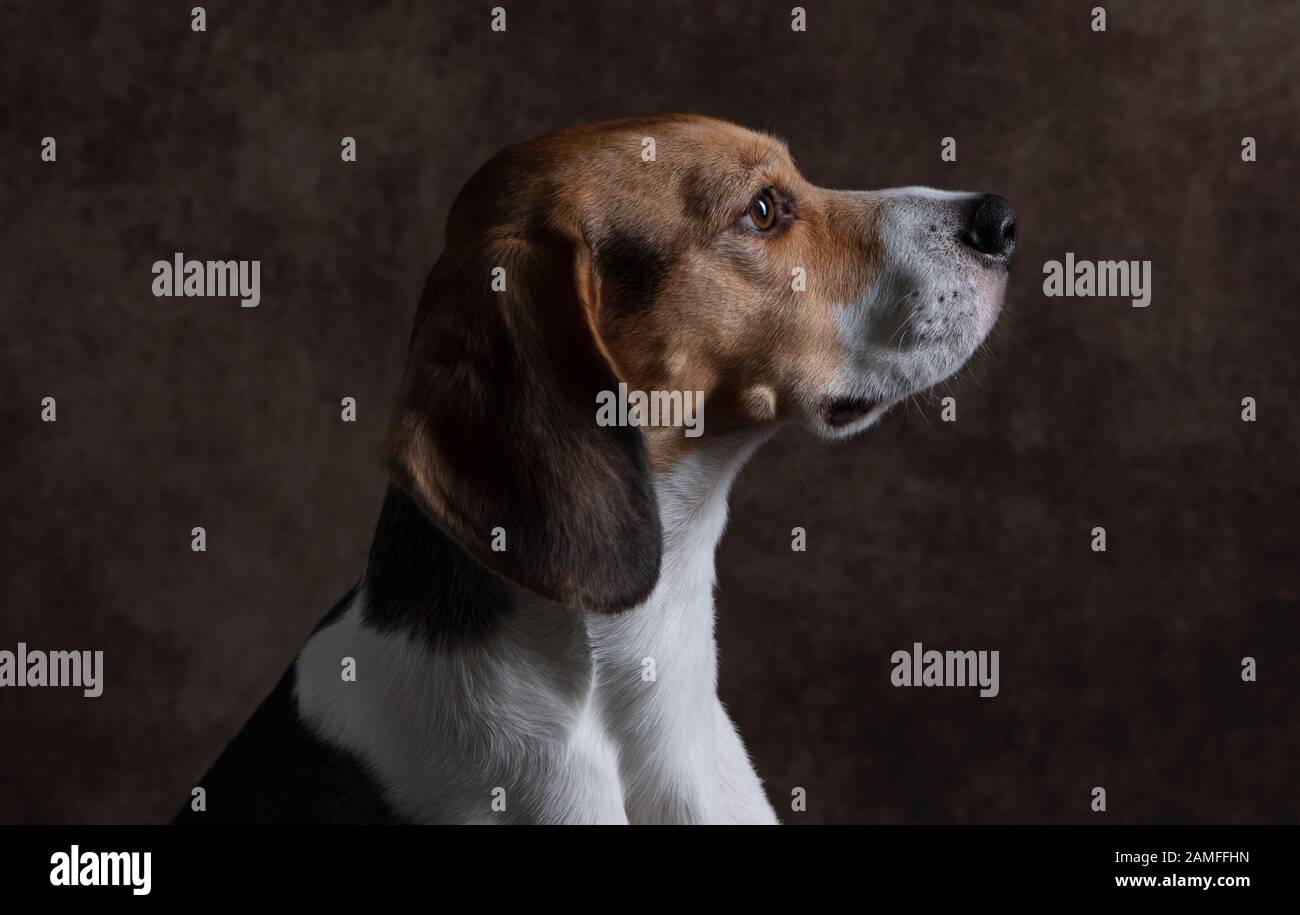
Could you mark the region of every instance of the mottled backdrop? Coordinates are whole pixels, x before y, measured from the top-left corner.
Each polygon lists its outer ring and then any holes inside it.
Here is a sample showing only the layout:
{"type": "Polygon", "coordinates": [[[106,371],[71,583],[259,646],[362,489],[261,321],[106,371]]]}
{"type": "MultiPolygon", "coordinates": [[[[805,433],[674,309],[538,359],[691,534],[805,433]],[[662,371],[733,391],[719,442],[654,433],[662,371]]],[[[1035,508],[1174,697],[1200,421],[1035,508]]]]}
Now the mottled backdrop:
{"type": "Polygon", "coordinates": [[[1293,2],[1108,2],[1109,31],[1091,31],[1090,2],[807,2],[807,33],[790,31],[790,2],[509,2],[507,34],[489,31],[490,3],[207,2],[208,32],[190,31],[190,2],[29,2],[0,5],[0,159],[3,487],[0,646],[105,649],[107,686],[96,701],[71,690],[0,690],[0,821],[157,821],[165,819],[287,666],[308,630],[359,575],[385,483],[379,451],[420,287],[439,250],[449,201],[478,165],[501,146],[567,125],[615,116],[684,111],[717,115],[785,136],[805,175],[821,185],[869,188],[909,184],[998,191],[1019,207],[1021,246],[1006,313],[978,364],[945,387],[958,401],[958,422],[941,423],[937,403],[918,401],[851,443],[829,447],[791,430],[763,449],[739,479],[719,563],[720,687],[780,811],[796,785],[808,789],[808,810],[788,822],[1092,822],[1089,789],[1107,787],[1110,822],[1298,820],[1298,432],[1300,8],[1293,2]],[[912,645],[1001,650],[1001,695],[891,688],[889,654],[912,645]],[[150,264],[173,253],[262,260],[262,303],[153,298],[150,264]],[[1151,259],[1153,303],[1043,297],[1041,265],[1070,251],[1088,259],[1151,259]],[[339,422],[341,397],[358,398],[359,422],[339,422]],[[58,397],[58,423],[39,422],[43,396],[58,397]],[[357,137],[359,162],[339,161],[343,135],[357,137]],[[207,527],[208,552],[191,553],[189,530],[207,527]],[[1108,528],[1109,552],[1089,550],[1094,525],[1108,528]],[[958,162],[940,162],[942,137],[958,139],[958,162]],[[1242,397],[1258,398],[1258,422],[1240,421],[1242,397]],[[791,527],[807,528],[808,552],[790,551],[791,527]],[[1244,655],[1258,659],[1259,682],[1240,681],[1244,655]],[[43,136],[57,138],[57,163],[39,161],[43,136]],[[1258,162],[1241,161],[1241,137],[1257,138],[1258,162]]]}

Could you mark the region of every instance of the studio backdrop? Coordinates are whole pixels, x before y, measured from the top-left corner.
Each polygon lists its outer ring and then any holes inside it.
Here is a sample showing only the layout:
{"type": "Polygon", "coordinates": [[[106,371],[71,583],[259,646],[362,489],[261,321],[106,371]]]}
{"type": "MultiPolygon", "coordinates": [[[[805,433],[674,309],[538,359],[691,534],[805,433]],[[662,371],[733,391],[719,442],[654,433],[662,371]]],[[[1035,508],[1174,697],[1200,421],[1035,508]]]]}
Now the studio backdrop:
{"type": "Polygon", "coordinates": [[[719,690],[785,823],[1295,822],[1299,815],[1297,697],[1300,336],[1299,6],[1292,2],[810,2],[797,29],[791,4],[759,2],[505,2],[508,28],[492,29],[493,3],[209,2],[198,32],[188,3],[4,2],[2,19],[0,425],[6,443],[0,549],[5,569],[0,648],[102,650],[102,689],[0,689],[0,822],[165,822],[189,799],[191,788],[290,664],[310,630],[360,576],[388,479],[381,457],[421,288],[441,249],[452,197],[497,150],[552,130],[614,117],[683,112],[718,117],[783,138],[806,178],[828,188],[932,187],[1001,193],[1018,210],[1019,250],[999,325],[967,368],[934,391],[897,406],[868,433],[831,447],[790,428],[759,450],[736,481],[718,561],[719,690]],[[179,256],[259,262],[258,298],[155,296],[153,264],[179,256]],[[896,652],[997,650],[998,693],[898,686],[896,652]],[[1121,295],[1069,288],[1080,262],[1128,261],[1141,282],[1121,295]]]}

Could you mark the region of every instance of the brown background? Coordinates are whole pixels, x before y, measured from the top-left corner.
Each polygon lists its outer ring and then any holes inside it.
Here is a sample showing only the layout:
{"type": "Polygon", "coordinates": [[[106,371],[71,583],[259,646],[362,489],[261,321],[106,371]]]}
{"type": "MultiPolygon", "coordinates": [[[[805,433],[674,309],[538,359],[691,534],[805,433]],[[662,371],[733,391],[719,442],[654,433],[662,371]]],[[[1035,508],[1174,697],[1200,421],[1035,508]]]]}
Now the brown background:
{"type": "Polygon", "coordinates": [[[290,662],[306,633],[359,574],[385,482],[377,456],[419,289],[438,251],[451,196],[495,149],[557,127],[615,116],[676,111],[709,113],[784,135],[809,179],[841,188],[924,184],[1001,192],[1018,205],[1022,247],[1006,314],[979,364],[946,387],[959,401],[957,424],[940,423],[937,403],[919,401],[851,443],[830,447],[792,430],[763,449],[738,481],[720,561],[721,690],[781,811],[794,785],[808,789],[809,809],[788,822],[1091,822],[1089,789],[1107,787],[1110,822],[1244,822],[1300,820],[1297,774],[1297,396],[1299,9],[1294,2],[1109,2],[1109,32],[1090,31],[1090,3],[808,2],[808,33],[791,33],[788,2],[509,2],[509,32],[489,32],[489,4],[207,3],[208,33],[190,32],[189,3],[5,3],[4,20],[0,285],[4,291],[0,411],[5,447],[1,647],[105,649],[107,686],[97,701],[65,689],[0,691],[0,821],[156,821],[165,818],[290,662]],[[912,644],[1001,650],[1001,696],[982,700],[969,690],[892,689],[889,655],[912,644]],[[152,298],[150,264],[179,250],[193,257],[261,259],[263,302],[152,298]],[[1145,311],[1118,299],[1044,299],[1041,266],[1069,250],[1086,259],[1151,259],[1154,297],[1145,311]],[[360,422],[339,422],[339,399],[358,398],[360,422]],[[340,163],[341,136],[358,138],[359,163],[340,163]],[[1259,683],[1240,682],[1241,656],[1259,659],[1259,683]],[[38,422],[44,395],[58,397],[58,423],[38,422]],[[207,526],[208,553],[190,552],[190,528],[207,526]],[[941,137],[958,138],[958,163],[940,162],[941,137]],[[1258,423],[1238,419],[1244,395],[1259,399],[1258,423]],[[1242,136],[1259,140],[1259,162],[1240,161],[1242,136]],[[58,139],[58,163],[38,161],[45,135],[58,139]],[[1109,531],[1109,552],[1090,552],[1089,530],[1109,531]],[[794,525],[808,529],[808,553],[789,550],[794,525]]]}

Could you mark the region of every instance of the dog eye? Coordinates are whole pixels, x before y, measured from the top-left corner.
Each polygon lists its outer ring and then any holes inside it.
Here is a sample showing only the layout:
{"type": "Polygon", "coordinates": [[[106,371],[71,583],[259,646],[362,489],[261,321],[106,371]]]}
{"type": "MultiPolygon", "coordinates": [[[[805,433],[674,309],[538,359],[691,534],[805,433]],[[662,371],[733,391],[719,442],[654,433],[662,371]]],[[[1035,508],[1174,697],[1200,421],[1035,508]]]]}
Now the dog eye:
{"type": "Polygon", "coordinates": [[[769,231],[776,223],[777,215],[775,202],[770,191],[764,190],[752,202],[746,216],[753,228],[761,232],[769,231]]]}

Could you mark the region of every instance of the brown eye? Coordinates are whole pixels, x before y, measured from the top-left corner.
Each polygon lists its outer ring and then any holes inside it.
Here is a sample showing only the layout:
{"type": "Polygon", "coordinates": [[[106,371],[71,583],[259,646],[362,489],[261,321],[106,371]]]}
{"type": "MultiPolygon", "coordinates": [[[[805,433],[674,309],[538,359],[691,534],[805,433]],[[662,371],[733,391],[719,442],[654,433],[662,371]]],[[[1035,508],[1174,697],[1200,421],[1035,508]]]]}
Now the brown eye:
{"type": "Polygon", "coordinates": [[[765,190],[754,199],[747,214],[755,229],[762,231],[769,231],[776,223],[776,210],[775,203],[770,192],[765,190]]]}

